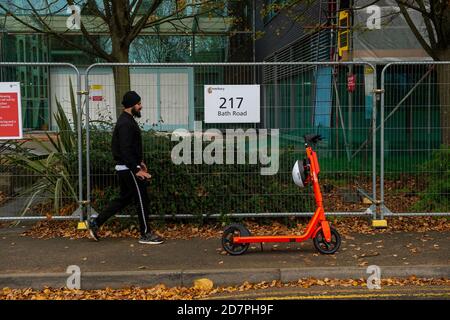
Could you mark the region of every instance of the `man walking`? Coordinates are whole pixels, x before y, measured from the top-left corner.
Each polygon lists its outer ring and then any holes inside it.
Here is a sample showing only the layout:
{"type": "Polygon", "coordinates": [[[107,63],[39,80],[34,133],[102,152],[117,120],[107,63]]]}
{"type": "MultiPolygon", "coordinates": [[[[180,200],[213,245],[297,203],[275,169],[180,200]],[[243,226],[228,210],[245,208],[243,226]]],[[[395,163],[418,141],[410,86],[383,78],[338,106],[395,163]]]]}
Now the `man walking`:
{"type": "Polygon", "coordinates": [[[120,197],[112,201],[106,209],[100,213],[98,217],[89,221],[89,231],[92,238],[97,241],[99,240],[98,233],[100,226],[104,224],[108,219],[134,201],[137,211],[140,227],[140,232],[141,236],[138,242],[144,244],[161,244],[164,240],[150,230],[148,220],[149,211],[148,204],[149,200],[146,188],[146,183],[151,177],[143,160],[143,153],[141,133],[140,129],[134,118],[141,118],[141,98],[135,91],[129,91],[124,95],[122,103],[124,110],[119,117],[115,126],[112,139],[112,149],[113,157],[116,163],[115,168],[118,176],[120,188],[120,197]]]}

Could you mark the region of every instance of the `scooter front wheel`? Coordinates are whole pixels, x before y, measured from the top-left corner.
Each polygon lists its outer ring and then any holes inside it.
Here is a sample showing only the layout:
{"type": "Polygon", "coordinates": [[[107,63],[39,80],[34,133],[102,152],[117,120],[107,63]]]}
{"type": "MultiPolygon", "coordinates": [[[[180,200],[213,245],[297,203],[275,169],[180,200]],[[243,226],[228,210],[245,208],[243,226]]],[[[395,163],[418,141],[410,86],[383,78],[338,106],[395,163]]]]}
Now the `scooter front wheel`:
{"type": "Polygon", "coordinates": [[[245,243],[237,244],[233,243],[234,237],[243,237],[250,236],[250,232],[244,225],[235,223],[226,227],[223,233],[222,238],[222,246],[224,250],[228,253],[232,255],[239,255],[245,253],[249,247],[249,243],[245,243]]]}
{"type": "Polygon", "coordinates": [[[341,244],[341,239],[340,235],[337,230],[333,227],[330,228],[331,234],[331,241],[327,242],[324,235],[322,230],[319,231],[316,235],[314,239],[313,238],[314,245],[319,252],[323,254],[334,254],[339,248],[341,244]]]}

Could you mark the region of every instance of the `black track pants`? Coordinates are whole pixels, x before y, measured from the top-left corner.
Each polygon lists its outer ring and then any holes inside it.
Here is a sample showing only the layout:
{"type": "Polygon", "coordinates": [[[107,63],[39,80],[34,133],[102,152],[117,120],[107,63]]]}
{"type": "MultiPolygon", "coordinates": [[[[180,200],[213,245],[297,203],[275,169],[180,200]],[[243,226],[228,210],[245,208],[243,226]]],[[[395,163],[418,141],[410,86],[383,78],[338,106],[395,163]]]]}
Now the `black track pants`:
{"type": "Polygon", "coordinates": [[[148,205],[149,200],[146,188],[146,182],[138,178],[129,170],[125,170],[121,171],[116,171],[119,179],[120,191],[120,197],[112,201],[99,215],[96,220],[99,227],[107,221],[111,217],[133,202],[135,204],[140,225],[140,231],[141,235],[150,232],[148,221],[149,210],[148,205]]]}

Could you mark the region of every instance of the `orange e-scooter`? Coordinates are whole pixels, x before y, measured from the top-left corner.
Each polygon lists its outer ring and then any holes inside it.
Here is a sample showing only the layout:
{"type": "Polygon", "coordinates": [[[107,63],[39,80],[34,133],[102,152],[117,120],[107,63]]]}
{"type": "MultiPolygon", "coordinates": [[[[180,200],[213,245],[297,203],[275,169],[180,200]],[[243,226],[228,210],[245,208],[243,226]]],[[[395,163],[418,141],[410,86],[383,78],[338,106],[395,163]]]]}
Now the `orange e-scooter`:
{"type": "Polygon", "coordinates": [[[297,160],[292,171],[293,180],[298,186],[303,187],[310,183],[312,183],[317,208],[310,221],[304,234],[300,235],[270,236],[251,236],[249,231],[243,224],[234,223],[226,227],[223,233],[222,240],[223,249],[231,255],[239,255],[246,252],[250,243],[262,243],[301,242],[312,238],[315,247],[321,254],[333,254],[339,249],[341,242],[341,238],[337,230],[329,224],[325,215],[318,177],[320,170],[319,164],[316,152],[312,149],[312,145],[316,145],[318,141],[322,140],[321,135],[305,135],[306,158],[301,161],[297,160]]]}

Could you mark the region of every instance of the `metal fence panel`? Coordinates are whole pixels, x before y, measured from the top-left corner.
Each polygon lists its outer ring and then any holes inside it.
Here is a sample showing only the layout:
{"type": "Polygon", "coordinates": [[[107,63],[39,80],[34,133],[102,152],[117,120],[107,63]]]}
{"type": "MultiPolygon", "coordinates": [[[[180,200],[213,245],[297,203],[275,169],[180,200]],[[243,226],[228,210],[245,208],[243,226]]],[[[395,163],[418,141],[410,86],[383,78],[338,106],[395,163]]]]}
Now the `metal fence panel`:
{"type": "Polygon", "coordinates": [[[65,63],[24,63],[0,62],[0,82],[20,82],[24,133],[24,138],[20,140],[0,140],[0,220],[40,220],[52,216],[56,219],[82,219],[81,205],[83,200],[81,121],[81,97],[76,93],[81,87],[81,78],[78,70],[75,66],[65,63]],[[72,119],[69,126],[64,120],[67,116],[72,119]],[[73,95],[71,99],[70,83],[72,83],[73,95]],[[74,118],[72,112],[77,112],[78,116],[74,118]]]}
{"type": "Polygon", "coordinates": [[[120,108],[116,108],[122,93],[129,89],[137,91],[141,95],[144,108],[139,122],[143,129],[144,153],[153,177],[149,187],[151,211],[157,216],[199,216],[215,217],[230,214],[237,216],[270,216],[308,215],[314,208],[312,192],[306,189],[299,189],[292,183],[291,172],[295,160],[304,158],[303,135],[317,132],[326,138],[318,147],[322,184],[324,191],[325,209],[336,214],[359,215],[375,215],[372,204],[376,200],[376,137],[374,127],[376,120],[375,96],[376,74],[372,65],[365,63],[300,63],[207,63],[175,64],[94,64],[86,70],[86,90],[91,93],[86,101],[87,155],[86,163],[88,212],[100,211],[117,191],[117,182],[110,153],[111,134],[120,108]],[[261,123],[227,124],[211,124],[204,121],[204,85],[241,85],[260,84],[261,123]],[[171,152],[176,142],[171,141],[173,130],[184,128],[193,141],[200,137],[200,149],[192,142],[189,159],[201,159],[212,140],[224,146],[223,164],[174,164],[171,160],[171,152]],[[269,131],[267,139],[268,157],[279,130],[279,167],[275,175],[262,175],[260,170],[268,165],[251,164],[249,155],[265,142],[259,134],[269,131]],[[239,130],[251,136],[240,151],[237,147],[226,149],[227,142],[233,142],[234,137],[227,130],[239,130]],[[120,87],[115,80],[120,75],[129,76],[130,86],[120,87]],[[246,150],[245,164],[237,164],[238,152],[246,150]],[[348,89],[348,73],[354,74],[354,88],[348,89]],[[227,151],[235,164],[226,164],[227,151]],[[361,203],[361,198],[372,199],[372,203],[361,203]]]}
{"type": "Polygon", "coordinates": [[[386,65],[382,71],[381,80],[381,88],[383,92],[381,101],[380,120],[380,190],[381,208],[383,215],[450,215],[450,76],[450,62],[396,62],[386,65]]]}
{"type": "Polygon", "coordinates": [[[291,181],[291,169],[295,160],[303,158],[303,134],[320,132],[326,139],[318,147],[325,207],[331,216],[377,215],[375,204],[380,204],[381,216],[449,215],[449,166],[450,62],[395,62],[385,66],[381,74],[381,97],[380,116],[377,120],[375,89],[377,84],[375,68],[371,64],[345,63],[281,63],[97,64],[88,68],[85,83],[74,65],[55,63],[0,63],[0,81],[21,81],[24,126],[30,134],[22,141],[1,141],[0,220],[42,220],[55,204],[54,194],[67,178],[74,190],[63,190],[58,202],[62,211],[53,219],[84,219],[83,212],[92,208],[98,211],[117,193],[116,179],[110,154],[111,134],[118,112],[116,105],[125,89],[115,85],[115,67],[125,67],[130,75],[130,88],[142,95],[144,106],[143,116],[140,120],[144,133],[145,155],[154,177],[150,187],[152,216],[203,217],[217,218],[226,215],[238,217],[310,216],[314,205],[310,191],[296,188],[291,181]],[[204,122],[204,85],[226,85],[259,84],[261,91],[261,123],[231,124],[212,124],[204,122]],[[249,134],[252,129],[256,130],[242,147],[245,151],[245,164],[225,164],[228,151],[236,163],[240,151],[236,146],[223,154],[224,164],[202,164],[174,165],[170,156],[175,143],[171,140],[173,131],[183,127],[195,142],[195,137],[203,139],[199,150],[192,144],[191,159],[201,158],[211,141],[220,141],[225,148],[233,135],[227,135],[227,129],[242,130],[240,134],[249,134]],[[249,154],[262,143],[259,134],[265,130],[269,132],[266,143],[270,153],[271,143],[279,130],[279,164],[276,175],[261,175],[261,170],[268,167],[261,163],[251,164],[249,154]],[[17,144],[26,142],[21,146],[32,149],[28,157],[42,167],[40,171],[11,161],[11,154],[17,153],[17,144]],[[72,126],[63,130],[56,125],[55,113],[58,109],[57,100],[72,126]],[[67,143],[62,159],[47,156],[56,148],[49,139],[67,143]],[[86,85],[85,118],[81,111],[82,105],[80,88],[86,85]],[[18,215],[34,195],[34,203],[23,217],[18,215]],[[82,168],[82,155],[86,153],[86,175],[82,168]],[[377,160],[379,160],[379,196],[377,192],[377,160]],[[72,104],[78,112],[76,127],[72,111],[72,104]],[[23,194],[28,187],[35,187],[34,192],[23,194]],[[74,95],[71,102],[70,81],[73,85],[74,95]],[[86,129],[86,142],[80,138],[86,129]],[[41,189],[47,185],[45,192],[35,193],[41,189]],[[82,194],[85,182],[86,195],[82,194]],[[370,202],[360,203],[361,198],[370,202]]]}

